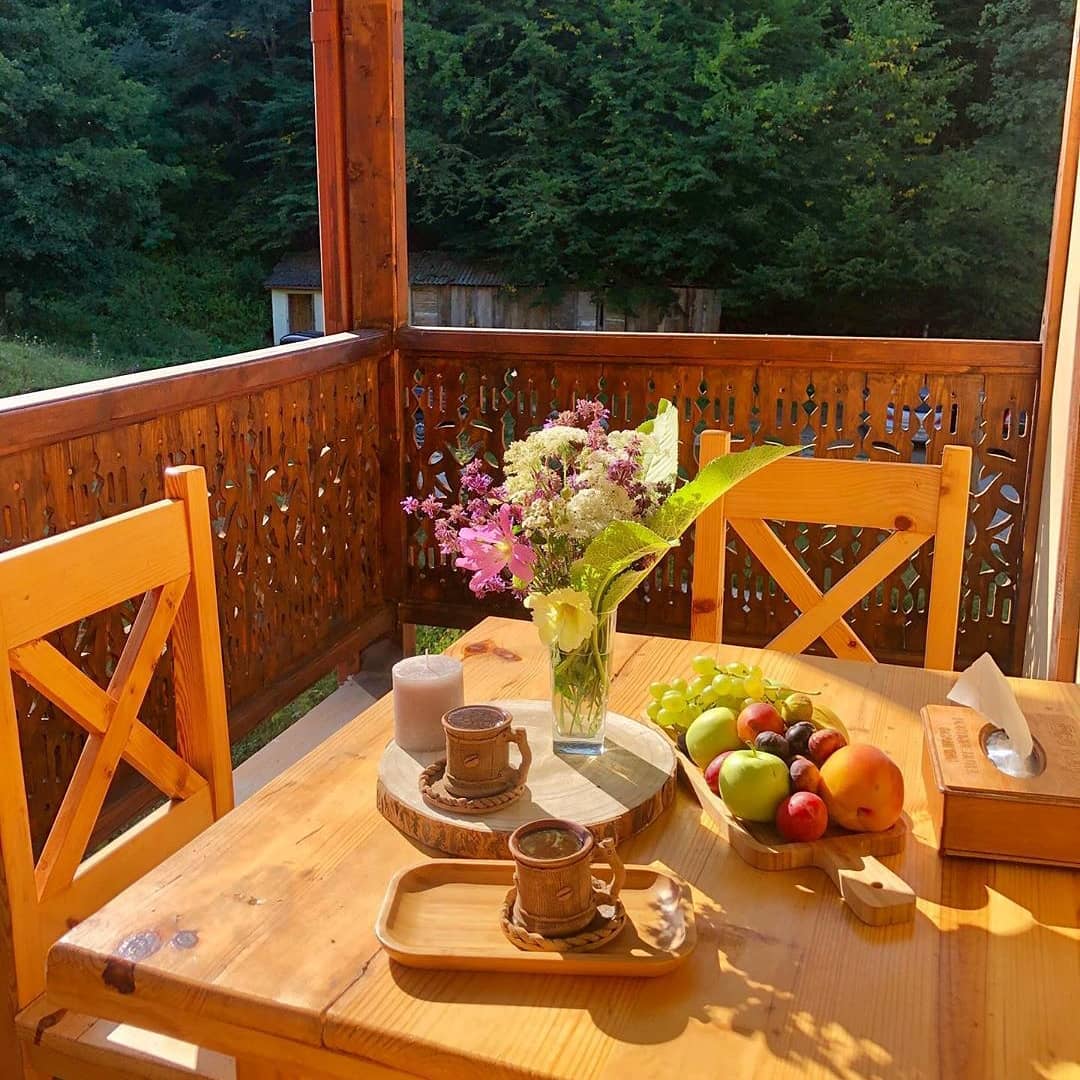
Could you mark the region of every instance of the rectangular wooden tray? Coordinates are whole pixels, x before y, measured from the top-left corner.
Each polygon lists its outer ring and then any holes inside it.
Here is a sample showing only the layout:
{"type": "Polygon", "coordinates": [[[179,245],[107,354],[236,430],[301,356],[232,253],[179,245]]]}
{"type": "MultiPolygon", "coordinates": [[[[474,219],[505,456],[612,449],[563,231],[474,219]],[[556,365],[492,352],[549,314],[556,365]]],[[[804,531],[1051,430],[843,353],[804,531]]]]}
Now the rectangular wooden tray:
{"type": "Polygon", "coordinates": [[[686,883],[651,867],[628,865],[621,897],[629,921],[619,937],[595,952],[566,954],[521,951],[509,942],[499,926],[500,908],[513,881],[514,865],[511,861],[476,860],[432,860],[398,872],[389,886],[375,926],[376,936],[391,958],[406,966],[421,968],[550,974],[654,977],[666,974],[682,963],[694,948],[696,937],[692,899],[686,883]]]}

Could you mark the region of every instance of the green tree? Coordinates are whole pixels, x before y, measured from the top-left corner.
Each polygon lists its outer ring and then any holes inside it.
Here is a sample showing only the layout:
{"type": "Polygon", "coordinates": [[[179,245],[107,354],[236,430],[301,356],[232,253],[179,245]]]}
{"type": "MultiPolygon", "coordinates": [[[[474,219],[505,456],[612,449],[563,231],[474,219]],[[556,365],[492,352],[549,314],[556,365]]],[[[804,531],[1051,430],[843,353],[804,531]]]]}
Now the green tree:
{"type": "Polygon", "coordinates": [[[169,190],[165,201],[181,246],[277,255],[288,249],[317,243],[312,67],[307,5],[287,0],[83,0],[108,27],[114,57],[130,75],[155,88],[167,105],[167,121],[157,132],[162,155],[182,166],[190,182],[169,190]]]}
{"type": "Polygon", "coordinates": [[[154,106],[151,91],[123,75],[68,3],[7,0],[0,10],[0,294],[17,289],[36,295],[92,277],[99,286],[114,271],[119,253],[155,243],[162,235],[159,193],[164,182],[177,179],[177,173],[154,159],[147,149],[149,120],[154,106]]]}
{"type": "Polygon", "coordinates": [[[940,331],[961,336],[1038,337],[1042,307],[1054,187],[1062,130],[1065,83],[1068,70],[1074,3],[1070,0],[995,0],[984,7],[971,38],[979,52],[984,91],[967,106],[968,141],[948,149],[927,218],[937,285],[925,306],[940,331]]]}
{"type": "Polygon", "coordinates": [[[842,4],[765,0],[751,5],[697,0],[564,0],[486,4],[472,0],[423,0],[408,23],[410,212],[421,240],[433,235],[469,254],[501,257],[519,282],[622,288],[696,282],[723,288],[730,325],[777,329],[850,329],[873,319],[876,331],[911,329],[925,282],[927,192],[936,181],[942,133],[954,116],[950,98],[964,78],[927,0],[846,0],[842,4]]]}

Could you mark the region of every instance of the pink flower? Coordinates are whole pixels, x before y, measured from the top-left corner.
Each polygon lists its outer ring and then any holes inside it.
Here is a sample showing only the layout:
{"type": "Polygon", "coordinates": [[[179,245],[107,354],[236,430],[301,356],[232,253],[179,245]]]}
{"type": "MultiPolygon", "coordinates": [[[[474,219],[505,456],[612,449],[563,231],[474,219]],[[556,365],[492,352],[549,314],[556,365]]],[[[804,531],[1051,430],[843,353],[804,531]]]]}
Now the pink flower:
{"type": "Polygon", "coordinates": [[[509,506],[504,505],[490,523],[476,528],[461,528],[459,536],[461,555],[455,562],[456,567],[474,572],[469,584],[472,591],[478,595],[491,590],[492,584],[507,567],[515,577],[526,583],[532,580],[536,555],[529,545],[521,541],[514,533],[513,515],[509,506]]]}

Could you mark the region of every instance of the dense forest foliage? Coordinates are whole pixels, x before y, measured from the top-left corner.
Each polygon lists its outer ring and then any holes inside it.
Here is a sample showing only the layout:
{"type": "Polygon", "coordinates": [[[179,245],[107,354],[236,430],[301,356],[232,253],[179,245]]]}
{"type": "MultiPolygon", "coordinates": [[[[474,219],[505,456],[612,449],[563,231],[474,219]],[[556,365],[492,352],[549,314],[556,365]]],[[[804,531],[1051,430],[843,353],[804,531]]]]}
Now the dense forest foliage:
{"type": "MultiPolygon", "coordinates": [[[[1073,0],[424,0],[406,6],[410,243],[501,264],[514,281],[557,289],[572,281],[631,300],[673,283],[721,288],[727,329],[1029,337],[1037,333],[1071,29],[1073,0]]],[[[0,0],[0,329],[42,333],[119,356],[164,362],[230,351],[264,341],[269,316],[260,281],[276,256],[317,242],[308,5],[301,0],[0,0]]]]}

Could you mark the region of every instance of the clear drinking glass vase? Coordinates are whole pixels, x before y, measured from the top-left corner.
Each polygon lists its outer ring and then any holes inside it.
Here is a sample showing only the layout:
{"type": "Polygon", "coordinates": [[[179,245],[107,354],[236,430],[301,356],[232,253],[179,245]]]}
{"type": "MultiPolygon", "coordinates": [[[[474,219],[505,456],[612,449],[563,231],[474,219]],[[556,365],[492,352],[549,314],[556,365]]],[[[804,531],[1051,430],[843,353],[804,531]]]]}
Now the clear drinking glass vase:
{"type": "Polygon", "coordinates": [[[593,755],[602,753],[611,677],[616,615],[612,613],[599,619],[590,636],[576,649],[566,652],[559,649],[557,643],[551,646],[551,695],[553,715],[553,742],[555,753],[593,755]]]}

